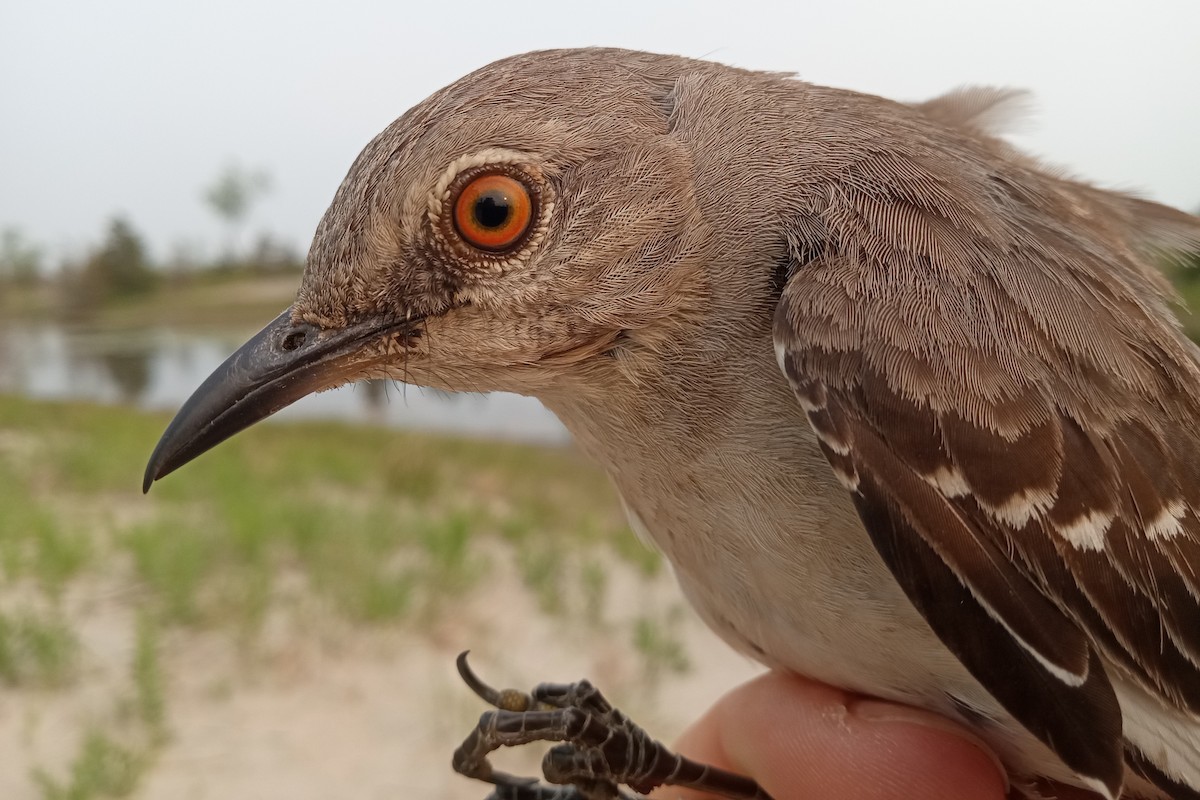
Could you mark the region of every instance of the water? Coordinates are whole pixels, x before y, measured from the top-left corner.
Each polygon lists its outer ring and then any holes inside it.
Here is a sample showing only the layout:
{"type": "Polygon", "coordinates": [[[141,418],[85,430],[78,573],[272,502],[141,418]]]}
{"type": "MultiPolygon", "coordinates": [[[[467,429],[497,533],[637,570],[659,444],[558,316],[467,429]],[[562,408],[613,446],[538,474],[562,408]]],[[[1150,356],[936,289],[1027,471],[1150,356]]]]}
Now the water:
{"type": "MultiPolygon", "coordinates": [[[[242,342],[237,336],[168,329],[120,333],[73,332],[55,324],[10,327],[0,332],[0,390],[43,399],[79,399],[133,405],[144,409],[173,410],[242,342]]],[[[284,419],[336,419],[446,432],[548,443],[563,443],[568,436],[557,419],[536,400],[511,394],[451,394],[394,383],[373,381],[306,397],[276,415],[284,419]]]]}

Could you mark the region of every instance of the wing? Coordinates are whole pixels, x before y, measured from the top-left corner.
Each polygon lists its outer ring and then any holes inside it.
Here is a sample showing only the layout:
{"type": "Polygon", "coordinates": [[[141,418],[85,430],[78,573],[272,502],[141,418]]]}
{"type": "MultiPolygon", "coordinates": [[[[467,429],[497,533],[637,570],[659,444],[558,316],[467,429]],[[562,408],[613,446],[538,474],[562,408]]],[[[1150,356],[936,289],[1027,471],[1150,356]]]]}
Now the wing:
{"type": "MultiPolygon", "coordinates": [[[[934,632],[1008,711],[1094,787],[1114,798],[1122,786],[1124,737],[1114,678],[1135,682],[1173,713],[1200,720],[1200,375],[1195,352],[1169,311],[1169,290],[1147,255],[1147,241],[1157,235],[1200,243],[1200,222],[1181,213],[1042,174],[1031,164],[985,142],[977,147],[957,139],[934,156],[894,148],[860,154],[790,230],[791,270],[776,313],[775,338],[780,361],[835,473],[850,491],[875,546],[934,632]]],[[[1196,780],[1167,755],[1143,754],[1179,786],[1196,780]]]]}

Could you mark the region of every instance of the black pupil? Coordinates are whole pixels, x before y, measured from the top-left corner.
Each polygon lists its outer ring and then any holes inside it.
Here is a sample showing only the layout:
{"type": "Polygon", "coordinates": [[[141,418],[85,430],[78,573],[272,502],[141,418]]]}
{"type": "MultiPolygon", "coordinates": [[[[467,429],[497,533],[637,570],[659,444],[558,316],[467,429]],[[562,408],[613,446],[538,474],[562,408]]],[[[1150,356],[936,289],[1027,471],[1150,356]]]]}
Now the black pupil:
{"type": "Polygon", "coordinates": [[[473,215],[475,220],[481,227],[491,229],[499,228],[507,222],[511,214],[511,208],[509,198],[502,191],[493,189],[482,194],[475,202],[473,209],[473,215]]]}

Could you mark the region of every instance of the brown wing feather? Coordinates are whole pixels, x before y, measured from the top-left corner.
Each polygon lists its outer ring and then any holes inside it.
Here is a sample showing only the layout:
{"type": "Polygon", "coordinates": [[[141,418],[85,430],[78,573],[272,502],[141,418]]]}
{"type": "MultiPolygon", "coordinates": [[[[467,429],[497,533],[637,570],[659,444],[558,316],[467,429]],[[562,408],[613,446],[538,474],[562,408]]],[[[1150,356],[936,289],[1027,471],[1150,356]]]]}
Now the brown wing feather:
{"type": "Polygon", "coordinates": [[[792,235],[796,264],[777,311],[776,340],[784,367],[836,473],[851,490],[876,545],[936,632],[1009,711],[1081,773],[1113,789],[1120,785],[1121,717],[1098,654],[1169,706],[1200,716],[1200,366],[1169,309],[1173,297],[1147,254],[1155,242],[1200,244],[1200,221],[1168,209],[1046,175],[993,141],[950,135],[936,150],[902,145],[863,155],[826,188],[825,202],[792,235]],[[929,598],[925,581],[946,584],[938,569],[948,569],[995,624],[987,637],[929,598]],[[995,670],[994,661],[1011,655],[1014,641],[1027,657],[1014,674],[995,670]],[[1013,681],[1033,693],[1023,699],[1012,694],[1013,681]]]}
{"type": "Polygon", "coordinates": [[[855,430],[855,458],[865,451],[854,500],[879,552],[933,629],[978,680],[1037,737],[1051,746],[1069,767],[1105,786],[1115,798],[1123,780],[1121,711],[1104,668],[1086,635],[1065,615],[996,547],[972,535],[951,505],[898,461],[893,454],[867,431],[855,430]]]}

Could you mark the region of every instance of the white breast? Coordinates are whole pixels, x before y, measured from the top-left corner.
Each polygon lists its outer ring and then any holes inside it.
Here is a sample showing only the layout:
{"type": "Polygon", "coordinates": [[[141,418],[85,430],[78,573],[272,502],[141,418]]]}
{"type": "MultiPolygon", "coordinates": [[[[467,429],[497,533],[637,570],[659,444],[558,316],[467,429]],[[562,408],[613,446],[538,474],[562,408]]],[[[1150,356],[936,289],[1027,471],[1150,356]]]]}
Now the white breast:
{"type": "Polygon", "coordinates": [[[804,491],[782,492],[778,488],[811,471],[798,465],[735,464],[727,451],[717,472],[711,464],[673,463],[657,481],[642,479],[630,493],[614,475],[633,529],[665,554],[686,597],[709,626],[737,650],[773,668],[792,671],[850,691],[927,708],[977,726],[981,718],[990,720],[977,730],[1013,772],[1072,782],[1073,776],[1053,754],[1012,719],[944,647],[905,596],[869,540],[847,494],[825,467],[824,501],[813,495],[811,482],[804,491]],[[696,473],[712,476],[728,469],[751,470],[748,474],[769,475],[779,469],[778,484],[769,480],[716,485],[695,482],[696,473]],[[670,483],[648,494],[648,483],[670,483]],[[703,485],[705,490],[689,493],[685,487],[703,485]],[[964,716],[963,705],[975,712],[964,716]]]}
{"type": "MultiPolygon", "coordinates": [[[[702,381],[655,388],[639,385],[617,404],[614,393],[542,397],[573,433],[580,446],[605,467],[623,500],[633,529],[666,555],[688,600],[711,628],[734,648],[773,668],[795,672],[850,691],[926,708],[970,724],[1016,776],[1035,775],[1078,785],[1061,761],[1010,717],[939,641],[902,591],[868,537],[847,490],[838,483],[785,380],[764,381],[752,375],[719,388],[702,381]],[[639,406],[643,398],[671,394],[670,400],[639,406]],[[702,402],[694,395],[701,387],[719,394],[702,402]]],[[[777,375],[768,355],[759,371],[777,375]]]]}

